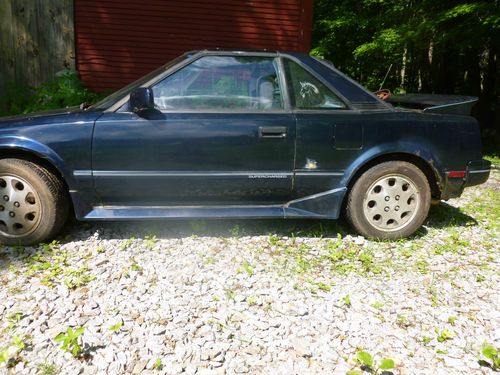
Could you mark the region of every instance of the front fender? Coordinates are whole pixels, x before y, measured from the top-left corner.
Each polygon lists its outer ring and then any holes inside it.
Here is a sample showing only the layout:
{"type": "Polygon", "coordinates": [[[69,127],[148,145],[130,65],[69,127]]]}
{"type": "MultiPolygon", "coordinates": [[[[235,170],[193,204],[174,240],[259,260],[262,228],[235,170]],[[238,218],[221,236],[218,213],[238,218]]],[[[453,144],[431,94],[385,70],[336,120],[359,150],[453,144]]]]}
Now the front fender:
{"type": "Polygon", "coordinates": [[[18,136],[3,136],[0,140],[0,152],[4,150],[12,152],[13,151],[18,151],[22,153],[33,154],[40,158],[45,160],[58,170],[70,188],[75,185],[75,182],[71,172],[62,159],[57,153],[46,145],[43,144],[34,140],[18,136]]]}

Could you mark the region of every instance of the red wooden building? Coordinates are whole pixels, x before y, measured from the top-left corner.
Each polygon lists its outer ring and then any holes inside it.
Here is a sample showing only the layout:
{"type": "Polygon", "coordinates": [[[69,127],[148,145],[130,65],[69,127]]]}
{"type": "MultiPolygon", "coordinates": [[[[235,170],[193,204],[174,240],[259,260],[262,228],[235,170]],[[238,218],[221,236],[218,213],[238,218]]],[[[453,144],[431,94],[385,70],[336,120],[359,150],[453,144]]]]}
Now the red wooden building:
{"type": "Polygon", "coordinates": [[[74,0],[76,66],[86,86],[94,90],[115,89],[123,86],[177,56],[189,50],[208,48],[250,48],[293,51],[309,51],[312,20],[312,0],[129,0],[74,0]]]}

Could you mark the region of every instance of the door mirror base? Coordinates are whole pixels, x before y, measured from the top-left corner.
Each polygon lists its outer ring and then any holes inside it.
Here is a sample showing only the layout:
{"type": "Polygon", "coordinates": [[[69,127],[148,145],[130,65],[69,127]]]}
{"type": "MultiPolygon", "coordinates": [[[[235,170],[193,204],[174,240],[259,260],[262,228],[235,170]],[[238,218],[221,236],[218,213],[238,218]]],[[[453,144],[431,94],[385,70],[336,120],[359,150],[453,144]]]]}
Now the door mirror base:
{"type": "Polygon", "coordinates": [[[130,109],[134,112],[141,112],[147,110],[154,109],[154,101],[153,92],[151,88],[146,88],[140,87],[133,90],[130,94],[130,109]]]}

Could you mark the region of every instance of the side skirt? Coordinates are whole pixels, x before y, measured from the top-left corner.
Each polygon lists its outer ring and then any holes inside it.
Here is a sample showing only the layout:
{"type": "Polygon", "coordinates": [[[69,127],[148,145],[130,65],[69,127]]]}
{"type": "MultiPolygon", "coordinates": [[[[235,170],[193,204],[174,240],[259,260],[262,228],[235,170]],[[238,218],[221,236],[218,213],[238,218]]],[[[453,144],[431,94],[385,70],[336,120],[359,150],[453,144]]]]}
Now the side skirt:
{"type": "Polygon", "coordinates": [[[81,219],[86,220],[111,220],[189,218],[302,218],[335,219],[339,217],[342,201],[347,188],[342,188],[328,191],[291,201],[283,205],[273,205],[237,206],[233,205],[223,206],[129,206],[96,206],[81,219]]]}

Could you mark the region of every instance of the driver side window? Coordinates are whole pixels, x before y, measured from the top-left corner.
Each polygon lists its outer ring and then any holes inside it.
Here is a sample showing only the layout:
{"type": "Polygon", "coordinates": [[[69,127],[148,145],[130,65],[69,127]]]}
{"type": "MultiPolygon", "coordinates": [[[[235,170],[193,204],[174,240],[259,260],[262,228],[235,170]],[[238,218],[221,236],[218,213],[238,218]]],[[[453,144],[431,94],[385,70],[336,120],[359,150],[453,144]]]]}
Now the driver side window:
{"type": "Polygon", "coordinates": [[[283,108],[281,90],[278,77],[276,59],[267,57],[229,56],[207,56],[199,59],[169,76],[153,87],[155,105],[161,110],[215,110],[219,109],[256,110],[267,110],[283,108]]]}

